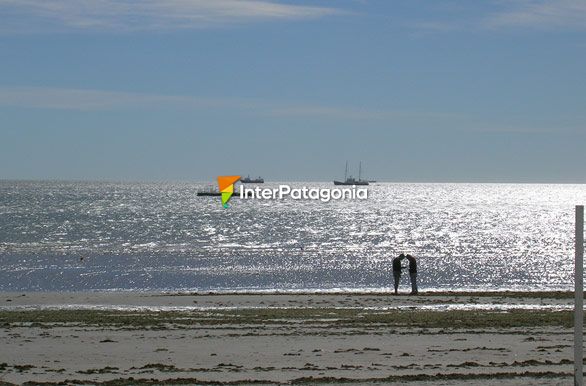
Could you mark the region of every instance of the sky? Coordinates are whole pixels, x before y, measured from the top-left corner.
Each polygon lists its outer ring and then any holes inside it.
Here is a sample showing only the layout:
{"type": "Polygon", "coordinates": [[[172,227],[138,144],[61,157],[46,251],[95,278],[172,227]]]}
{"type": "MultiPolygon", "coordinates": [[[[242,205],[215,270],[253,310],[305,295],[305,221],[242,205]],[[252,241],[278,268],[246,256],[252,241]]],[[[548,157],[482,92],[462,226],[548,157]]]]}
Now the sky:
{"type": "Polygon", "coordinates": [[[120,180],[141,181],[210,181],[218,175],[260,175],[271,181],[326,181],[342,178],[347,160],[354,175],[361,160],[367,179],[403,182],[489,182],[586,183],[586,2],[582,0],[496,0],[492,1],[354,0],[305,1],[225,0],[0,0],[0,179],[120,180]]]}

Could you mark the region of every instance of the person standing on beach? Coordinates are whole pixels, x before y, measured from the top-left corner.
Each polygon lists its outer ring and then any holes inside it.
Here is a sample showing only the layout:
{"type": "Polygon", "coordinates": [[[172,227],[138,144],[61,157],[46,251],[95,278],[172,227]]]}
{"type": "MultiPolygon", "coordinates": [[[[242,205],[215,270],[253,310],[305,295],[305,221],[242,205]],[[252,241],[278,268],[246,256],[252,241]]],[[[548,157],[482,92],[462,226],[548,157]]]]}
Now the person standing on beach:
{"type": "Polygon", "coordinates": [[[392,262],[393,266],[394,288],[395,295],[396,294],[398,294],[398,288],[400,280],[402,267],[401,263],[405,256],[406,255],[402,254],[395,258],[394,258],[392,262]]]}
{"type": "Polygon", "coordinates": [[[409,271],[412,290],[411,294],[416,295],[418,294],[417,279],[417,263],[415,257],[409,254],[408,253],[406,257],[409,262],[409,271]]]}

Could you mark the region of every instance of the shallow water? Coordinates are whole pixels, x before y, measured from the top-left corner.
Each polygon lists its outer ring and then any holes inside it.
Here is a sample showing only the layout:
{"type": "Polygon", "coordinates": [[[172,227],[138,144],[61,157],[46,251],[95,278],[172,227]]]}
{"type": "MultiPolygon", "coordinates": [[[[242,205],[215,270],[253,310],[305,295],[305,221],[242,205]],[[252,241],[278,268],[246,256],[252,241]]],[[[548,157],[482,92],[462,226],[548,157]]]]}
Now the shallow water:
{"type": "MultiPolygon", "coordinates": [[[[571,289],[573,281],[573,235],[574,205],[586,202],[586,185],[494,184],[376,184],[369,187],[369,199],[362,201],[258,201],[233,199],[230,209],[221,208],[218,197],[196,197],[196,190],[206,184],[50,182],[24,182],[0,181],[0,291],[97,290],[277,290],[292,291],[312,290],[331,291],[389,290],[392,278],[390,259],[404,251],[419,257],[419,285],[424,289],[447,290],[537,290],[571,289]]],[[[307,183],[292,186],[333,187],[330,183],[307,183]]],[[[404,276],[402,286],[407,290],[408,278],[404,276]]],[[[279,184],[264,184],[273,188],[279,184]]]]}
{"type": "MultiPolygon", "coordinates": [[[[197,311],[202,312],[275,309],[284,310],[314,309],[320,310],[325,308],[316,306],[269,306],[177,306],[143,305],[81,304],[60,304],[58,305],[34,305],[0,306],[0,311],[58,310],[87,310],[110,311],[163,312],[184,312],[197,311]]],[[[450,304],[445,304],[378,306],[345,306],[327,307],[332,309],[341,310],[388,311],[399,310],[434,311],[491,311],[502,312],[515,310],[534,311],[568,311],[574,309],[573,305],[561,304],[512,304],[492,303],[476,304],[472,303],[450,304]]]]}

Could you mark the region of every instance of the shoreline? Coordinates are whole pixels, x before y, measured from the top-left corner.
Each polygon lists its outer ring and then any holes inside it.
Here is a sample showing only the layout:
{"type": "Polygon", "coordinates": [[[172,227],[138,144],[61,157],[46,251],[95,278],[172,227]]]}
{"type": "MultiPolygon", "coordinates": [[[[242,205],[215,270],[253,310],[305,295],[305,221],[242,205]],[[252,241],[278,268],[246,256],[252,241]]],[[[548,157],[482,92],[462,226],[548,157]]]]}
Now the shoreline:
{"type": "Polygon", "coordinates": [[[503,311],[520,310],[539,310],[560,311],[573,309],[574,294],[570,292],[486,292],[482,293],[428,292],[421,292],[417,295],[384,293],[244,293],[195,293],[173,292],[115,292],[0,292],[0,310],[83,309],[155,311],[194,311],[230,309],[252,309],[281,308],[285,309],[306,308],[326,308],[380,310],[400,310],[421,309],[433,311],[476,310],[482,311],[499,310],[503,311]]]}
{"type": "MultiPolygon", "coordinates": [[[[140,290],[110,289],[106,290],[98,289],[97,290],[47,291],[42,290],[36,291],[25,290],[21,291],[14,290],[4,291],[0,290],[0,296],[9,295],[16,296],[22,294],[59,294],[63,295],[72,294],[137,294],[171,296],[219,296],[230,295],[235,296],[248,295],[344,295],[395,296],[392,289],[385,290],[375,289],[371,290],[367,289],[363,290],[359,289],[346,291],[342,290],[280,290],[276,289],[264,290],[191,290],[140,290]]],[[[426,289],[419,291],[418,295],[411,295],[408,291],[404,290],[399,292],[398,296],[496,296],[519,297],[567,298],[573,298],[574,294],[573,290],[546,290],[542,289],[530,290],[447,290],[426,289]]]]}

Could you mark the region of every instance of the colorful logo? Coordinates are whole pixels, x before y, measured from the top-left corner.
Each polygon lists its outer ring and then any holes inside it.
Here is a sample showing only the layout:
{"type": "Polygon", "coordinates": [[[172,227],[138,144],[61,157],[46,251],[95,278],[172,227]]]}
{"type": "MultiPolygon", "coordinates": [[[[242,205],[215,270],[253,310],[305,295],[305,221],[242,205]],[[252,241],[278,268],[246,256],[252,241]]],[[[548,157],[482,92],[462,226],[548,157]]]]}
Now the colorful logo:
{"type": "Polygon", "coordinates": [[[221,198],[222,204],[224,208],[229,208],[228,202],[233,194],[234,192],[234,184],[240,180],[240,176],[218,176],[217,178],[218,182],[219,190],[221,194],[221,198]]]}

